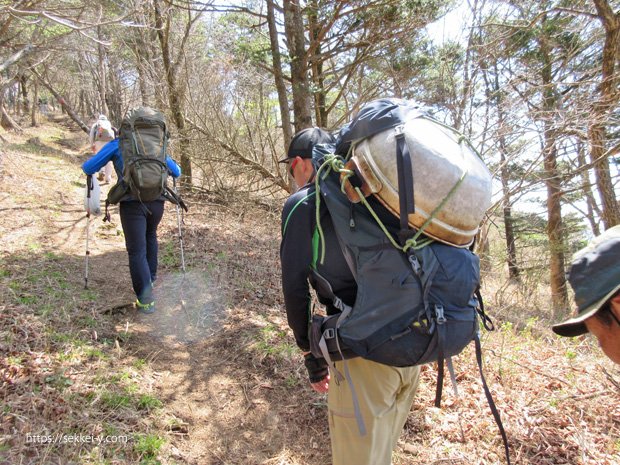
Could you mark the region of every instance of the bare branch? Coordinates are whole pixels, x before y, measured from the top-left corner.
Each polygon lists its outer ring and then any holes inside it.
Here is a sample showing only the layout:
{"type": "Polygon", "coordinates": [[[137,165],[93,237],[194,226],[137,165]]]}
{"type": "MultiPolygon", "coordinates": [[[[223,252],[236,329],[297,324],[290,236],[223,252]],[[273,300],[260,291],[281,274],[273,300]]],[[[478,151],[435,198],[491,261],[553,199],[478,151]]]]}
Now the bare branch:
{"type": "Polygon", "coordinates": [[[0,73],[4,72],[7,68],[35,50],[34,45],[28,44],[20,50],[7,59],[4,63],[0,63],[0,73]]]}
{"type": "Polygon", "coordinates": [[[244,156],[230,144],[215,137],[206,129],[200,126],[193,121],[186,117],[185,120],[189,125],[202,134],[211,142],[223,149],[237,160],[244,165],[249,167],[261,175],[265,179],[288,191],[289,187],[285,181],[280,177],[276,176],[259,163],[244,156]]]}

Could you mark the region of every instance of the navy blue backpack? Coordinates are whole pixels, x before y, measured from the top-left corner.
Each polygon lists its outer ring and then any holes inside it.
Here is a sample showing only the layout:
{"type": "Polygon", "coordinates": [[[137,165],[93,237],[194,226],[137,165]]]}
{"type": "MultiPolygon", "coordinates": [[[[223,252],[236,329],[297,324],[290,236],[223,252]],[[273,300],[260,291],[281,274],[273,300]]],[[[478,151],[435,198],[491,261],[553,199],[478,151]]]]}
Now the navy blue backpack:
{"type": "MultiPolygon", "coordinates": [[[[507,461],[510,465],[506,435],[483,374],[479,328],[479,320],[486,329],[493,330],[492,323],[485,313],[479,291],[480,283],[479,258],[468,248],[456,247],[431,239],[408,225],[407,212],[414,211],[413,195],[406,195],[407,190],[413,191],[411,173],[401,167],[411,166],[406,144],[400,144],[394,156],[404,159],[398,162],[400,213],[399,219],[372,196],[364,196],[360,190],[361,182],[346,163],[354,143],[423,113],[417,105],[404,100],[382,99],[365,106],[351,124],[342,130],[336,145],[318,145],[314,147],[313,159],[316,169],[317,204],[324,202],[330,215],[343,253],[356,280],[358,288],[356,300],[352,307],[347,306],[332,291],[328,282],[314,271],[313,282],[323,295],[330,295],[340,314],[329,316],[313,315],[310,333],[312,354],[326,359],[337,380],[349,379],[345,361],[343,377],[332,362],[357,356],[388,365],[402,367],[438,362],[438,375],[435,405],[440,406],[444,375],[444,360],[447,364],[456,392],[456,384],[451,357],[460,353],[470,342],[474,341],[483,387],[504,442],[507,461]],[[352,202],[346,193],[345,184],[359,193],[358,202],[352,202]]],[[[321,259],[325,244],[320,240],[317,260],[321,259]]],[[[360,432],[364,432],[364,424],[357,413],[360,432]]]]}

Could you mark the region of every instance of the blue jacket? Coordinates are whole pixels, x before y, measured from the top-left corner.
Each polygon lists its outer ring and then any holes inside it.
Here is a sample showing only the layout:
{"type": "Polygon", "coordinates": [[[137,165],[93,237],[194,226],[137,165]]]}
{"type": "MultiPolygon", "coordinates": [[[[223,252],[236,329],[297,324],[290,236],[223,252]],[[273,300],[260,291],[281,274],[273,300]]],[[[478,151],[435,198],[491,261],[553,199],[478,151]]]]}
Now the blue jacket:
{"type": "MultiPolygon", "coordinates": [[[[112,161],[119,181],[122,180],[123,166],[123,162],[119,145],[119,139],[114,139],[103,146],[99,152],[82,164],[82,168],[85,174],[90,175],[97,173],[101,169],[110,161],[112,161]]],[[[167,155],[166,158],[166,164],[170,174],[175,178],[178,178],[181,174],[181,169],[175,161],[167,155]]]]}
{"type": "MultiPolygon", "coordinates": [[[[112,161],[118,178],[119,183],[123,177],[123,161],[119,145],[119,139],[114,139],[105,145],[92,157],[83,163],[82,168],[83,172],[88,175],[92,175],[96,173],[106,165],[110,161],[112,161]]],[[[171,176],[177,179],[181,174],[181,169],[173,159],[166,155],[166,165],[171,176]]],[[[123,201],[128,200],[132,200],[132,196],[127,196],[123,201]]]]}

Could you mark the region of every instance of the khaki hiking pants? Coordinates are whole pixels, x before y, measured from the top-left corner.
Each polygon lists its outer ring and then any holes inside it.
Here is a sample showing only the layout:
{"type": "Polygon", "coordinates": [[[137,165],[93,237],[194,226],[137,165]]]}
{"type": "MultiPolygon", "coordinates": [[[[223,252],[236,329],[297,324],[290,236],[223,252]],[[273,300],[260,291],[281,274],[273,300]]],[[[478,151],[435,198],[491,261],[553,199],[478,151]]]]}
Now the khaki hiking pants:
{"type": "MultiPolygon", "coordinates": [[[[392,452],[396,445],[410,410],[419,382],[420,367],[396,368],[374,362],[359,357],[346,361],[358,399],[367,432],[365,436],[361,436],[357,425],[351,392],[346,379],[336,385],[335,376],[331,374],[328,395],[329,422],[333,465],[390,465],[392,452]]],[[[336,367],[344,376],[344,361],[336,362],[336,367]]]]}

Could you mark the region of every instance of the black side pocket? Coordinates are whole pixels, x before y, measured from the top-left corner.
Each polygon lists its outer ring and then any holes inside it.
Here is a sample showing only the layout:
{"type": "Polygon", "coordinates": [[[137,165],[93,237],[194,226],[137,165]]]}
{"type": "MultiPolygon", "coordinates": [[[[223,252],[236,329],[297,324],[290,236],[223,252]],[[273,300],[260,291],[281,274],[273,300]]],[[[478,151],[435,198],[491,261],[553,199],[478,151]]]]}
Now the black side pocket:
{"type": "Polygon", "coordinates": [[[320,340],[324,337],[330,358],[335,361],[357,357],[356,353],[346,347],[341,340],[337,341],[336,337],[337,333],[336,328],[340,314],[328,316],[313,315],[310,326],[309,335],[311,353],[318,358],[324,358],[320,346],[320,340]]]}
{"type": "Polygon", "coordinates": [[[127,194],[128,188],[124,181],[121,181],[117,183],[109,190],[107,198],[107,202],[111,204],[115,204],[119,203],[122,198],[127,194]]]}

